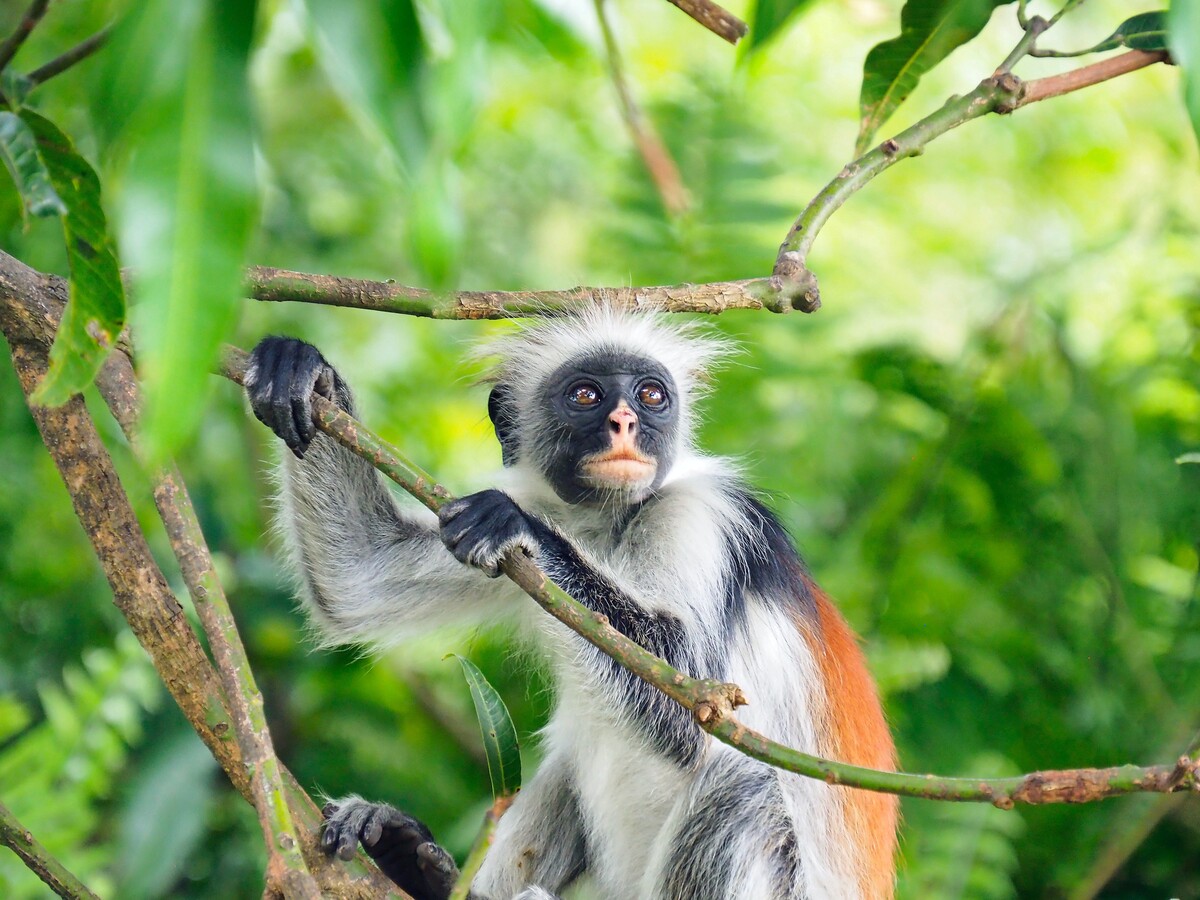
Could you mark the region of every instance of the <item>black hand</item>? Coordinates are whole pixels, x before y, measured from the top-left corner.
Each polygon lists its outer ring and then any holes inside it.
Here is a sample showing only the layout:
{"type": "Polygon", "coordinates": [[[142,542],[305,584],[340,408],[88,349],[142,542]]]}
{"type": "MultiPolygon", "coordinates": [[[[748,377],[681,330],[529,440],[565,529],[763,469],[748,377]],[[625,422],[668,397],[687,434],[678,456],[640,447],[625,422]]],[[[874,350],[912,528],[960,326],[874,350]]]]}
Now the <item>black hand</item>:
{"type": "Polygon", "coordinates": [[[345,392],[340,378],[315,347],[295,338],[269,337],[262,340],[252,351],[246,379],[246,391],[254,415],[279,436],[298,458],[302,459],[315,433],[311,397],[314,390],[329,399],[340,400],[338,394],[345,392]]]}
{"type": "Polygon", "coordinates": [[[384,873],[416,900],[446,900],[458,876],[458,870],[449,854],[435,843],[429,829],[418,820],[386,804],[369,803],[356,797],[328,804],[321,810],[326,819],[320,844],[326,853],[344,860],[351,859],[359,842],[384,873]]]}
{"type": "Polygon", "coordinates": [[[500,564],[506,554],[514,548],[521,548],[531,555],[536,555],[538,543],[529,518],[506,493],[493,489],[467,496],[446,505],[439,512],[442,541],[459,561],[479,568],[493,578],[500,574],[500,564]]]}

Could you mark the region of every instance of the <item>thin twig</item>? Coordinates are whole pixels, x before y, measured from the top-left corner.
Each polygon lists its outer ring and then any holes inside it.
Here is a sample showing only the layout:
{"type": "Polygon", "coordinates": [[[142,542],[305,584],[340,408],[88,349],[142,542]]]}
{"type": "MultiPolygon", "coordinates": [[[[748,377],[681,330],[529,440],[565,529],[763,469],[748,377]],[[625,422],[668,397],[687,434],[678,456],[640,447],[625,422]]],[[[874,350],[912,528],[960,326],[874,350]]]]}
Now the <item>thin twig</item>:
{"type": "Polygon", "coordinates": [[[29,830],[23,827],[10,810],[0,803],[0,843],[12,849],[28,868],[33,872],[60,897],[66,900],[100,900],[86,886],[40,844],[29,830]]]}
{"type": "Polygon", "coordinates": [[[605,44],[610,73],[621,107],[624,120],[636,147],[668,213],[672,216],[679,216],[688,209],[689,199],[678,168],[662,140],[637,103],[624,72],[622,57],[606,12],[605,0],[595,0],[596,13],[605,44]]]}
{"type": "Polygon", "coordinates": [[[33,0],[14,31],[0,46],[0,72],[5,68],[45,14],[50,0],[33,0]]]}
{"type": "Polygon", "coordinates": [[[111,34],[112,26],[107,26],[62,54],[30,73],[27,77],[32,87],[40,85],[70,68],[92,55],[106,43],[111,34]]]}
{"type": "Polygon", "coordinates": [[[1068,72],[1027,82],[1021,97],[1013,108],[1017,109],[1033,103],[1079,90],[1138,70],[1157,63],[1170,61],[1169,53],[1162,51],[1149,52],[1137,50],[1132,51],[1068,72]]]}
{"type": "Polygon", "coordinates": [[[734,46],[747,33],[748,27],[745,22],[735,16],[711,0],[667,0],[696,21],[734,46]]]}
{"type": "Polygon", "coordinates": [[[493,842],[497,825],[514,800],[514,795],[498,797],[487,811],[482,825],[469,852],[448,900],[469,900],[471,885],[483,862],[493,842]]]}
{"type": "MultiPolygon", "coordinates": [[[[1009,778],[982,779],[886,772],[820,758],[777,743],[741,724],[732,709],[749,702],[738,685],[686,676],[612,627],[609,621],[571,598],[542,572],[530,557],[514,552],[503,561],[502,571],[540,606],[626,669],[693,713],[696,722],[703,730],[747,755],[788,771],[834,784],[928,799],[991,803],[1005,809],[1017,804],[1082,803],[1130,793],[1196,790],[1195,771],[1180,772],[1178,764],[1143,767],[1130,765],[1101,769],[1048,770],[1009,778]]],[[[434,512],[453,499],[449,491],[392,446],[325,398],[312,395],[314,423],[324,433],[371,464],[434,512]]],[[[239,384],[243,381],[248,358],[242,350],[227,348],[221,374],[239,384]]]]}

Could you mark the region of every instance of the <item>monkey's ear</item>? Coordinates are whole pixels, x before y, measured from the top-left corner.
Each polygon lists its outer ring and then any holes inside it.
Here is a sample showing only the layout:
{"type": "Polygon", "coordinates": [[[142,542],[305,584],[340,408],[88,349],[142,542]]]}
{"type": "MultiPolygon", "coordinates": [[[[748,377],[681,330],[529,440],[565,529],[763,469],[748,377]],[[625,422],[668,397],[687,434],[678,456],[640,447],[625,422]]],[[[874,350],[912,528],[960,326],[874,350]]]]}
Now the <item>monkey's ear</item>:
{"type": "Polygon", "coordinates": [[[514,397],[510,388],[502,384],[497,384],[490,393],[488,403],[488,414],[493,424],[496,435],[501,445],[503,465],[507,467],[515,464],[518,450],[518,423],[514,397]]]}

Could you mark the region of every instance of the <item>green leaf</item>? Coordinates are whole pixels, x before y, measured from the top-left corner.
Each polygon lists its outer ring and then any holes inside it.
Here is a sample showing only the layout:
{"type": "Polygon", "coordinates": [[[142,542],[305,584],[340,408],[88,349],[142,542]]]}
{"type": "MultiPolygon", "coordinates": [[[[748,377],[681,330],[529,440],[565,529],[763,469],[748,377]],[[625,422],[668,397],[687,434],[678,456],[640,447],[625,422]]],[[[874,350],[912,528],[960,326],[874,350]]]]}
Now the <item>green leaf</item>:
{"type": "Polygon", "coordinates": [[[126,315],[126,303],[116,248],[109,231],[102,203],[100,179],[90,165],[77,151],[69,138],[50,121],[27,108],[19,115],[34,137],[54,188],[65,201],[64,231],[70,274],[70,293],[64,315],[50,351],[50,368],[31,399],[43,405],[60,405],[90,384],[123,328],[126,315]]]}
{"type": "Polygon", "coordinates": [[[1175,459],[1176,463],[1181,465],[1188,464],[1200,464],[1200,452],[1190,452],[1181,455],[1175,459]]]}
{"type": "Polygon", "coordinates": [[[384,0],[368,3],[346,3],[339,0],[307,0],[306,4],[319,36],[318,55],[333,86],[350,105],[367,114],[394,148],[401,163],[411,174],[424,156],[427,139],[427,126],[419,104],[417,83],[424,55],[421,29],[412,0],[384,0]]]}
{"type": "Polygon", "coordinates": [[[476,666],[463,656],[454,654],[461,664],[470,689],[482,735],[493,795],[497,799],[516,793],[521,784],[521,761],[516,731],[507,709],[499,695],[476,666]]]}
{"type": "Polygon", "coordinates": [[[0,72],[0,89],[13,108],[22,107],[28,94],[34,86],[28,77],[9,66],[0,72]]]}
{"type": "Polygon", "coordinates": [[[191,437],[213,382],[208,373],[241,308],[243,265],[258,210],[247,65],[255,18],[255,3],[212,0],[147,0],[110,50],[139,61],[143,71],[154,75],[125,83],[137,95],[123,98],[120,115],[125,121],[118,140],[133,151],[121,178],[120,231],[122,253],[134,272],[133,322],[139,353],[139,371],[146,384],[141,436],[150,459],[161,460],[191,437]]]}
{"type": "Polygon", "coordinates": [[[21,197],[24,211],[29,215],[39,217],[66,214],[67,207],[59,195],[55,192],[45,165],[38,152],[35,137],[29,128],[18,115],[7,111],[0,111],[0,154],[11,175],[21,197]]]}
{"type": "Polygon", "coordinates": [[[747,52],[752,52],[760,48],[780,32],[793,16],[809,4],[812,0],[756,0],[753,8],[751,29],[746,41],[747,52]]]}
{"type": "Polygon", "coordinates": [[[1150,52],[1167,50],[1167,10],[1162,10],[1135,15],[1124,21],[1110,37],[1093,48],[1096,53],[1123,47],[1150,52]]]}
{"type": "Polygon", "coordinates": [[[1195,132],[1200,140],[1200,0],[1173,0],[1168,16],[1170,54],[1173,60],[1183,71],[1183,89],[1185,104],[1195,132]]]}
{"type": "Polygon", "coordinates": [[[878,129],[907,98],[917,86],[922,76],[943,60],[955,49],[975,37],[988,22],[995,8],[1008,0],[908,0],[901,13],[901,33],[895,38],[876,45],[866,56],[860,102],[860,130],[856,145],[856,156],[864,153],[878,129]]]}

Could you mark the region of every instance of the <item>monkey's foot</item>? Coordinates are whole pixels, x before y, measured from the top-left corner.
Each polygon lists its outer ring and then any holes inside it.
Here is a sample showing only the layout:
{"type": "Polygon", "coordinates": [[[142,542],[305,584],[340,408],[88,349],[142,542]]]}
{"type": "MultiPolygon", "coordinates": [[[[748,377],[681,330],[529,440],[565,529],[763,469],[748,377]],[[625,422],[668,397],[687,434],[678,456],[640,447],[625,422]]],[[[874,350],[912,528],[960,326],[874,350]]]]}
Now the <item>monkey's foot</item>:
{"type": "Polygon", "coordinates": [[[327,803],[322,812],[326,820],[322,831],[321,846],[326,853],[347,860],[353,858],[358,842],[387,876],[417,900],[446,900],[458,876],[458,869],[449,854],[434,842],[432,834],[422,822],[386,804],[368,802],[356,795],[327,803]]]}

